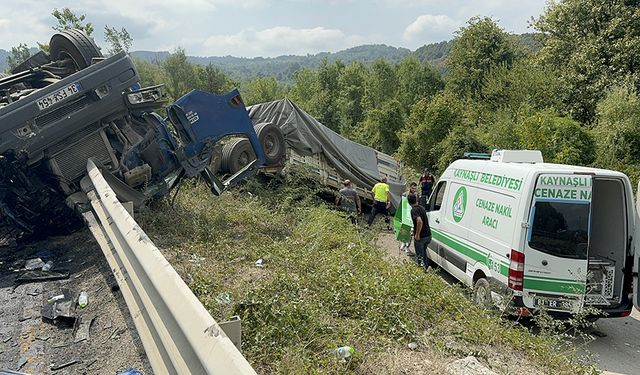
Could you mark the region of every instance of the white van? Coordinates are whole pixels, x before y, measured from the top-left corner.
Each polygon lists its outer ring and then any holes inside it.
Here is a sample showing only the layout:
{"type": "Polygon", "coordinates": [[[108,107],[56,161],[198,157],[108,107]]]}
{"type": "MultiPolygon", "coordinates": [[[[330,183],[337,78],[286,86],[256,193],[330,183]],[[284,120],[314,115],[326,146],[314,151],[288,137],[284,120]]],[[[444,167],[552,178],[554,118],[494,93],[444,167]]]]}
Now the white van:
{"type": "Polygon", "coordinates": [[[428,257],[459,280],[472,287],[475,301],[486,304],[493,303],[515,314],[530,315],[543,306],[553,314],[564,315],[577,312],[585,305],[600,308],[607,317],[629,316],[633,305],[633,275],[637,275],[633,248],[636,226],[640,226],[634,205],[632,190],[628,177],[620,172],[583,167],[544,163],[541,152],[528,150],[501,150],[493,152],[489,160],[457,160],[448,167],[436,185],[427,205],[428,217],[432,232],[432,241],[428,248],[428,257]]]}

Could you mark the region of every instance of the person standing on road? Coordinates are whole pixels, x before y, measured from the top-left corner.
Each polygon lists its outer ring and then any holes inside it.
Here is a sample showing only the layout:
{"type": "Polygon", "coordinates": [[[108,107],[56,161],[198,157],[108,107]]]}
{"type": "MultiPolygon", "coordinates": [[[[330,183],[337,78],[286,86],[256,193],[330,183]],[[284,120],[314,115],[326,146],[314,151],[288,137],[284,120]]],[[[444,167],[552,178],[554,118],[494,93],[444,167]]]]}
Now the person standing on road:
{"type": "Polygon", "coordinates": [[[360,198],[357,193],[352,187],[350,179],[345,179],[343,183],[344,187],[340,189],[339,194],[336,198],[336,205],[340,207],[341,210],[347,213],[349,218],[354,225],[357,221],[357,217],[361,212],[361,202],[360,198]]]}
{"type": "Polygon", "coordinates": [[[383,177],[380,181],[374,185],[371,191],[371,194],[374,201],[374,204],[367,223],[370,228],[376,216],[380,213],[384,214],[385,218],[385,222],[387,226],[387,230],[391,230],[390,223],[388,215],[388,210],[390,206],[390,199],[389,186],[387,183],[387,178],[383,177]]]}
{"type": "MultiPolygon", "coordinates": [[[[409,190],[403,193],[403,196],[407,197],[410,195],[417,195],[417,183],[415,182],[411,182],[409,186],[409,190]]],[[[411,237],[408,242],[403,242],[401,246],[401,250],[403,250],[407,253],[412,240],[411,241],[411,237]]],[[[413,229],[412,231],[412,238],[413,236],[413,229]]]]}
{"type": "Polygon", "coordinates": [[[419,181],[421,189],[421,197],[420,202],[423,207],[426,207],[426,203],[430,196],[432,192],[433,186],[435,182],[434,176],[425,168],[424,172],[419,181]]]}
{"type": "Polygon", "coordinates": [[[407,196],[408,202],[412,207],[411,214],[414,227],[414,243],[416,255],[416,261],[418,265],[427,269],[429,265],[427,255],[427,247],[431,240],[431,232],[425,208],[418,204],[417,196],[411,194],[407,196]]]}

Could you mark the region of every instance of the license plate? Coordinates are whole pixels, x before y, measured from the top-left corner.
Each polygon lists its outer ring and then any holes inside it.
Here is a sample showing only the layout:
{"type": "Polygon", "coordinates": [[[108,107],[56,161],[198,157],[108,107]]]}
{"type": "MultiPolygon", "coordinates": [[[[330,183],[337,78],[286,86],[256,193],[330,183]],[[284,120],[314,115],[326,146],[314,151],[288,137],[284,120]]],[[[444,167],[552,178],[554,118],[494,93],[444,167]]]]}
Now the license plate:
{"type": "Polygon", "coordinates": [[[543,307],[551,309],[567,311],[573,310],[574,305],[574,301],[572,300],[560,298],[551,298],[535,297],[535,307],[543,307]]]}
{"type": "Polygon", "coordinates": [[[36,102],[38,106],[40,111],[44,110],[80,92],[81,88],[80,83],[73,83],[47,96],[42,98],[36,102]]]}

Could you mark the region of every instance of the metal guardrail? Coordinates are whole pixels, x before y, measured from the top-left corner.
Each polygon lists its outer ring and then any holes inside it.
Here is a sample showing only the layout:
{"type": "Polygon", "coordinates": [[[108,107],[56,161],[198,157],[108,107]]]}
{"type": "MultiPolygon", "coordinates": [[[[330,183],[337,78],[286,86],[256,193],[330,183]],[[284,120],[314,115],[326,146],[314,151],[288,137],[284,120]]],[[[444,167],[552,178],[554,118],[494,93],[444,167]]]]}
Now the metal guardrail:
{"type": "Polygon", "coordinates": [[[86,192],[94,211],[83,213],[84,218],[102,250],[119,285],[155,374],[256,374],[254,370],[165,258],[119,201],[93,161],[89,159],[87,168],[94,190],[86,192]]]}

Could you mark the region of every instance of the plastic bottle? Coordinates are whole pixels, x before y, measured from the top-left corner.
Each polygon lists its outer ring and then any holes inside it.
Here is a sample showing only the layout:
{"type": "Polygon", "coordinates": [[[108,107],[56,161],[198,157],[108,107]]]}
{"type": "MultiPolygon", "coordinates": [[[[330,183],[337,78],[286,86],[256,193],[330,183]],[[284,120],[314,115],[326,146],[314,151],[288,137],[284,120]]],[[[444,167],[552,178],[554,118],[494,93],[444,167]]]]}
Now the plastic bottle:
{"type": "Polygon", "coordinates": [[[86,292],[84,291],[82,291],[79,296],[78,301],[79,306],[82,308],[86,307],[88,304],[88,296],[86,292]]]}
{"type": "Polygon", "coordinates": [[[352,347],[348,346],[341,346],[343,347],[339,347],[336,351],[336,357],[340,359],[345,359],[351,357],[355,350],[352,347]]]}

